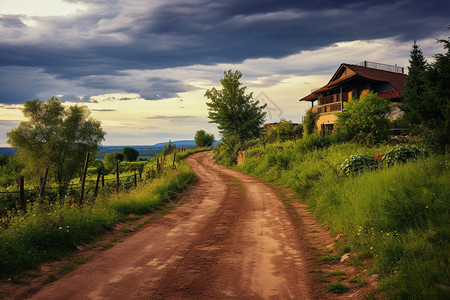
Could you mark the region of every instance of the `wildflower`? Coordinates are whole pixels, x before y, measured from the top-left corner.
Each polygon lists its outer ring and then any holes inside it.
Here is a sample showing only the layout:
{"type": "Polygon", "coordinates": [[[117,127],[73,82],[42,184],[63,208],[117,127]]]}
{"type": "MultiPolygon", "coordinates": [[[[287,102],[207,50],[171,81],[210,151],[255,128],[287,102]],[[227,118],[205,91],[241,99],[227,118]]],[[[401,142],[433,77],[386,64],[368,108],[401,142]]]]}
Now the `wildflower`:
{"type": "Polygon", "coordinates": [[[59,230],[63,229],[61,228],[63,227],[59,227],[59,230]]]}
{"type": "Polygon", "coordinates": [[[373,250],[373,247],[371,245],[370,250],[373,250]]]}
{"type": "Polygon", "coordinates": [[[389,236],[389,233],[385,234],[388,236],[389,236]]]}
{"type": "Polygon", "coordinates": [[[429,207],[427,204],[426,208],[428,209],[429,207]]]}

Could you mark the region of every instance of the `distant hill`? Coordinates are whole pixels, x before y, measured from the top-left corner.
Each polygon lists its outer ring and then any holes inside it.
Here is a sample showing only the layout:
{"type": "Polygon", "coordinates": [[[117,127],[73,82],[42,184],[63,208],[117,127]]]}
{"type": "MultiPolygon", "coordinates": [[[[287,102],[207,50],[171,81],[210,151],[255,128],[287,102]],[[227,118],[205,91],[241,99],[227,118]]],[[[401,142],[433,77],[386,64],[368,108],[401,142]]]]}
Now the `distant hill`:
{"type": "MultiPolygon", "coordinates": [[[[147,158],[154,157],[157,153],[161,152],[164,147],[168,142],[163,143],[159,143],[152,145],[140,145],[132,146],[127,145],[107,146],[103,146],[99,151],[96,157],[98,159],[103,159],[106,153],[122,152],[123,147],[131,147],[139,151],[139,158],[147,158]]],[[[178,148],[184,147],[189,148],[195,147],[195,140],[180,140],[171,142],[178,148]]],[[[16,149],[9,147],[0,147],[0,155],[13,155],[16,153],[16,149]]],[[[217,141],[213,144],[215,145],[219,142],[217,141]]]]}

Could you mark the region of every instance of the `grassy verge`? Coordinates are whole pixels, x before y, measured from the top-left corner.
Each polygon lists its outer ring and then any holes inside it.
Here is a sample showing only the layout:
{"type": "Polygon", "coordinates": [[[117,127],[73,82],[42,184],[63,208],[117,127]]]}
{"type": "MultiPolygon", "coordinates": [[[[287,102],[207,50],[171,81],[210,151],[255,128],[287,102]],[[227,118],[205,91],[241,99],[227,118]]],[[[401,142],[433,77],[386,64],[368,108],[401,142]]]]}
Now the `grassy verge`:
{"type": "Polygon", "coordinates": [[[97,199],[94,203],[79,207],[68,199],[53,204],[38,202],[32,204],[26,214],[15,215],[8,221],[8,227],[0,227],[0,277],[16,273],[32,267],[41,262],[57,258],[67,254],[83,242],[88,241],[93,237],[111,228],[128,214],[143,214],[159,208],[163,202],[171,199],[188,185],[194,174],[186,162],[180,162],[175,169],[167,168],[163,175],[140,185],[135,189],[97,199]]]}
{"type": "Polygon", "coordinates": [[[316,137],[309,140],[273,144],[265,147],[257,147],[247,151],[244,164],[237,169],[269,181],[278,181],[296,191],[302,200],[307,203],[317,217],[336,234],[341,233],[345,236],[345,242],[339,246],[355,252],[355,257],[362,257],[371,261],[371,272],[381,274],[380,287],[390,299],[448,299],[450,291],[450,264],[448,252],[450,244],[450,180],[447,162],[448,156],[434,156],[388,167],[383,167],[352,176],[342,175],[339,171],[339,165],[348,157],[355,154],[378,155],[389,150],[392,146],[386,145],[375,148],[370,148],[352,144],[333,144],[321,141],[316,137]]]}

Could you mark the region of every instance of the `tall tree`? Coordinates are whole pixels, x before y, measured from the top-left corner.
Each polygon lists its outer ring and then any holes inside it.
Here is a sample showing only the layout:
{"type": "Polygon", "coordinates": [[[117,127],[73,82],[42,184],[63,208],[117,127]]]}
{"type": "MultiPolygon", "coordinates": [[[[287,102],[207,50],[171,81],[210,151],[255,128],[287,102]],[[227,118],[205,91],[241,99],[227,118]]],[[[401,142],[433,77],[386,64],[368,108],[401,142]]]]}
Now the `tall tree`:
{"type": "Polygon", "coordinates": [[[416,41],[415,39],[411,50],[408,71],[408,76],[406,79],[406,84],[401,107],[405,114],[405,120],[412,125],[421,124],[423,112],[427,105],[426,100],[426,79],[427,63],[422,51],[416,41]]]}
{"type": "Polygon", "coordinates": [[[90,117],[90,112],[86,106],[77,105],[66,107],[56,97],[52,97],[47,102],[37,99],[25,102],[22,110],[24,115],[28,120],[21,122],[19,126],[7,133],[9,145],[18,149],[17,156],[20,162],[24,164],[23,172],[29,177],[38,178],[44,168],[48,166],[52,175],[59,184],[70,181],[83,165],[86,152],[96,153],[106,133],[102,130],[100,122],[90,117]]]}
{"type": "Polygon", "coordinates": [[[218,128],[224,140],[234,136],[242,146],[244,141],[254,138],[259,137],[261,129],[260,129],[265,120],[266,114],[264,110],[267,104],[261,105],[258,100],[255,101],[252,99],[253,93],[245,95],[246,87],[241,86],[240,80],[242,76],[242,72],[229,70],[224,72],[224,76],[221,80],[222,89],[218,90],[214,88],[206,91],[205,96],[211,101],[206,103],[209,111],[208,116],[212,123],[218,124],[218,128]]]}

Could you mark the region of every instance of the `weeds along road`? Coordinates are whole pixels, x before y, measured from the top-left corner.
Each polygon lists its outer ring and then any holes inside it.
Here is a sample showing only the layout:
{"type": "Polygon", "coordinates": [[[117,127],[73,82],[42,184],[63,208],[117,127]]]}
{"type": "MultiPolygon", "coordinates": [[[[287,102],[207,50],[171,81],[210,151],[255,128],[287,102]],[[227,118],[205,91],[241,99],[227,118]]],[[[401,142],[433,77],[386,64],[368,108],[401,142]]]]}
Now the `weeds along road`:
{"type": "Polygon", "coordinates": [[[63,278],[44,287],[31,299],[304,299],[321,298],[313,288],[303,250],[305,246],[300,244],[299,234],[281,201],[273,190],[259,180],[221,166],[214,162],[210,151],[192,155],[187,159],[199,180],[193,189],[187,194],[184,203],[167,216],[153,222],[121,243],[101,253],[63,278]]]}

